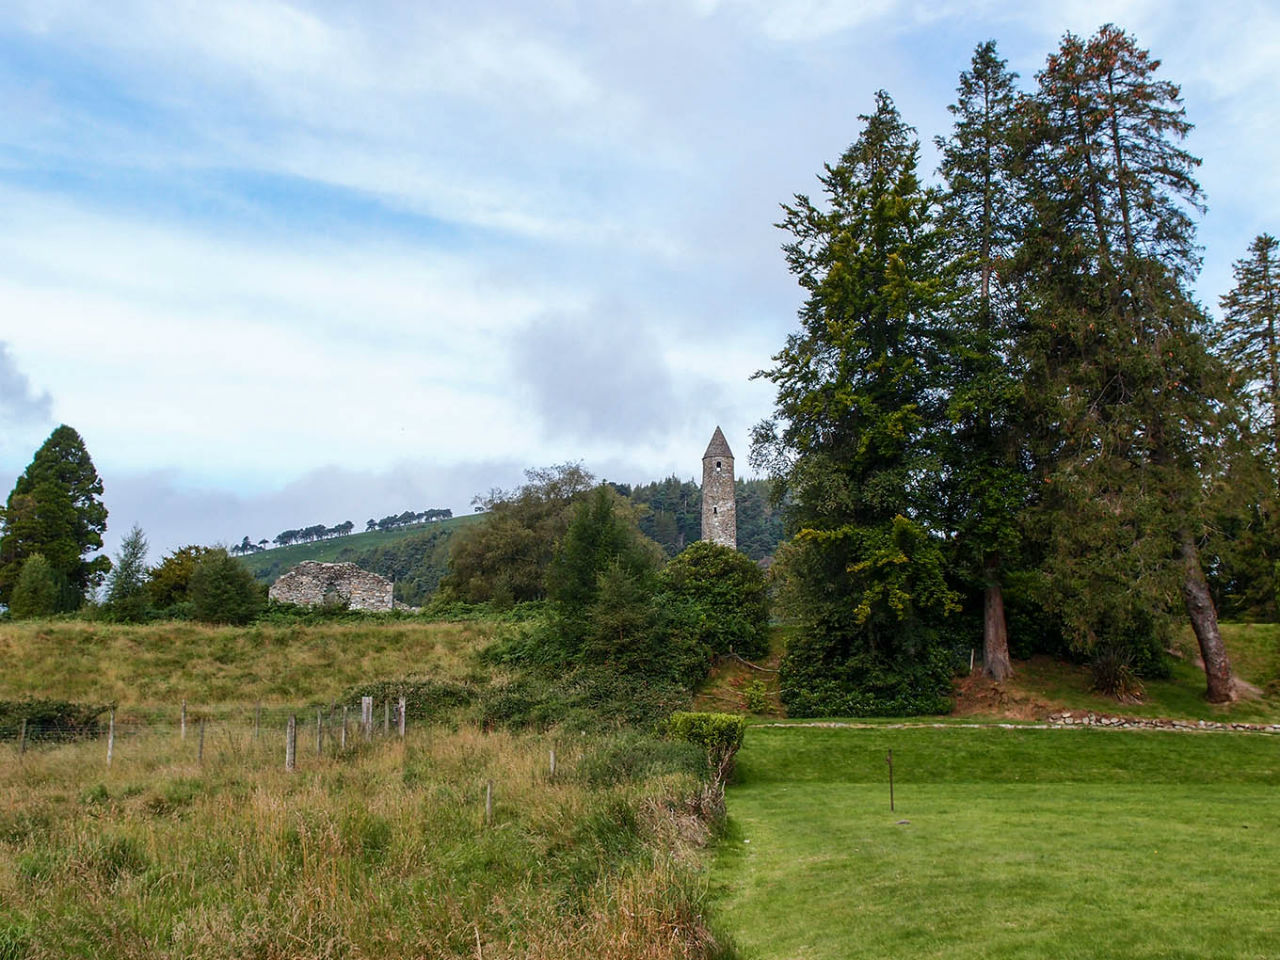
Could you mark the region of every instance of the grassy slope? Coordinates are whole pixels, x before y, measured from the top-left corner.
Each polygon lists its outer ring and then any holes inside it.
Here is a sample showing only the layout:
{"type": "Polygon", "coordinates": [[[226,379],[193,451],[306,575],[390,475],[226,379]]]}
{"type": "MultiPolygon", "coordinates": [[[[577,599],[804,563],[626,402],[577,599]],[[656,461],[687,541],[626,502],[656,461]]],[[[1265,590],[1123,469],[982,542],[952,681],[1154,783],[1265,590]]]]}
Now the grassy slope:
{"type": "Polygon", "coordinates": [[[257,625],[246,628],[216,627],[180,622],[128,626],[68,621],[44,621],[0,624],[0,700],[39,697],[118,703],[125,706],[173,705],[185,698],[200,705],[327,702],[354,684],[421,673],[435,677],[459,677],[471,668],[471,652],[490,638],[494,625],[483,623],[428,623],[415,620],[386,621],[371,620],[304,626],[257,625]]]}
{"type": "Polygon", "coordinates": [[[717,913],[749,958],[916,958],[1242,958],[1274,955],[1280,928],[1274,904],[1280,893],[1280,810],[1273,801],[1280,778],[1280,738],[1254,735],[1062,730],[838,730],[807,728],[753,728],[741,755],[738,784],[729,791],[731,831],[717,865],[717,913]],[[885,754],[894,750],[897,810],[889,812],[885,754]]]}
{"type": "Polygon", "coordinates": [[[390,545],[408,538],[445,530],[453,531],[475,520],[478,515],[463,515],[446,520],[420,524],[383,532],[355,533],[347,536],[269,549],[242,557],[242,562],[260,579],[272,581],[285,571],[305,560],[335,562],[352,553],[361,553],[390,545]]]}

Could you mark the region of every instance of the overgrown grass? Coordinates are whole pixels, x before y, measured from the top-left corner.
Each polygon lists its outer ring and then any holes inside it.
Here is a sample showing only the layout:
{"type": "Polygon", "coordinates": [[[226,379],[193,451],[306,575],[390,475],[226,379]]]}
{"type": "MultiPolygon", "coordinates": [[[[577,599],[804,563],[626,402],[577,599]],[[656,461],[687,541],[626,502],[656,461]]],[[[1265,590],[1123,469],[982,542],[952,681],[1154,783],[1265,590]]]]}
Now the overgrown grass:
{"type": "Polygon", "coordinates": [[[0,624],[0,700],[40,697],[125,705],[176,704],[185,698],[195,704],[328,702],[358,683],[416,674],[447,678],[464,677],[473,667],[473,650],[489,642],[496,627],[485,622],[451,623],[371,619],[365,622],[237,627],[216,627],[176,621],[136,626],[57,620],[0,624]]]}
{"type": "Polygon", "coordinates": [[[407,741],[377,741],[342,755],[313,756],[306,735],[299,737],[299,770],[286,774],[278,736],[255,741],[245,729],[209,747],[203,765],[174,737],[141,736],[120,742],[109,770],[101,741],[31,751],[20,759],[10,745],[0,745],[0,956],[7,960],[58,958],[510,957],[699,958],[728,955],[715,946],[702,919],[696,848],[706,841],[717,798],[697,774],[706,765],[698,749],[635,736],[555,739],[464,730],[413,730],[407,741]],[[485,782],[494,783],[493,823],[484,824],[485,782]],[[549,749],[558,750],[558,776],[549,776],[549,749]]]}
{"type": "Polygon", "coordinates": [[[717,913],[749,958],[1056,958],[1256,958],[1276,955],[1280,931],[1274,904],[1280,893],[1280,812],[1273,800],[1280,781],[1280,739],[1273,736],[1077,730],[752,728],[739,758],[738,784],[729,790],[730,827],[716,868],[717,913]],[[897,810],[889,811],[887,752],[893,750],[897,810]]]}

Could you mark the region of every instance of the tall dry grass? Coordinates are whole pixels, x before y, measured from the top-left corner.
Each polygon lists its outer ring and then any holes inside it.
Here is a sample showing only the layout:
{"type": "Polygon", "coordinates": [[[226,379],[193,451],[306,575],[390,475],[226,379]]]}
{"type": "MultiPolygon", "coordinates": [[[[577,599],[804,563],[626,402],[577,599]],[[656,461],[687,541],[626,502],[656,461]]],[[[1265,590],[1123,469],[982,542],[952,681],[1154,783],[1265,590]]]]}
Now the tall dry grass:
{"type": "Polygon", "coordinates": [[[313,740],[300,730],[297,771],[285,772],[281,742],[223,724],[221,740],[207,744],[204,763],[170,733],[145,733],[119,741],[109,770],[102,741],[38,748],[19,758],[14,744],[0,744],[0,960],[59,958],[402,958],[701,958],[725,956],[702,919],[699,845],[706,842],[717,799],[700,779],[698,752],[632,735],[609,738],[430,729],[316,756],[313,740]],[[494,783],[493,821],[485,824],[485,782],[494,783]],[[549,750],[557,749],[557,777],[549,776],[549,750]]]}

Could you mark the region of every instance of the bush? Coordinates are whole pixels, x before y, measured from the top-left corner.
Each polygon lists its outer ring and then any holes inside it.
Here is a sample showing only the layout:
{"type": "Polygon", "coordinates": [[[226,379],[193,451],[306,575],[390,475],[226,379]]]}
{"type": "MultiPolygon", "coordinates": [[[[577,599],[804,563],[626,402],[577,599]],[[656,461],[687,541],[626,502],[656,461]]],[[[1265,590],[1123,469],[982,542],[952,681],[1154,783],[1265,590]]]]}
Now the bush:
{"type": "Polygon", "coordinates": [[[59,611],[65,588],[64,580],[42,554],[36,553],[26,559],[21,568],[10,599],[9,611],[15,620],[51,616],[59,611]]]}
{"type": "Polygon", "coordinates": [[[197,619],[205,622],[244,625],[255,619],[265,606],[265,592],[245,566],[230,557],[225,550],[215,550],[198,559],[191,574],[188,592],[197,619]]]}
{"type": "Polygon", "coordinates": [[[736,550],[708,541],[699,541],[692,544],[667,564],[659,574],[659,589],[666,599],[690,604],[696,616],[697,639],[717,654],[737,653],[747,657],[763,656],[768,650],[769,605],[766,579],[758,565],[736,550]]]}
{"type": "Polygon", "coordinates": [[[17,701],[0,701],[0,739],[17,739],[23,719],[27,721],[27,738],[32,741],[47,740],[63,740],[95,736],[99,733],[99,719],[109,708],[104,706],[49,699],[33,699],[17,701]]]}
{"type": "Polygon", "coordinates": [[[1134,658],[1129,650],[1113,645],[1101,647],[1096,653],[1090,664],[1093,689],[1101,694],[1114,697],[1121,703],[1141,702],[1144,695],[1144,687],[1134,666],[1134,658]]]}
{"type": "Polygon", "coordinates": [[[951,688],[954,661],[949,650],[933,647],[919,661],[904,657],[894,661],[870,652],[827,659],[827,643],[802,636],[792,640],[780,669],[781,695],[791,717],[832,716],[902,716],[949,713],[952,707],[951,688]]]}
{"type": "Polygon", "coordinates": [[[723,785],[731,774],[735,756],[742,743],[747,725],[744,717],[721,713],[677,712],[668,717],[659,730],[668,738],[688,742],[703,748],[717,783],[723,785]]]}

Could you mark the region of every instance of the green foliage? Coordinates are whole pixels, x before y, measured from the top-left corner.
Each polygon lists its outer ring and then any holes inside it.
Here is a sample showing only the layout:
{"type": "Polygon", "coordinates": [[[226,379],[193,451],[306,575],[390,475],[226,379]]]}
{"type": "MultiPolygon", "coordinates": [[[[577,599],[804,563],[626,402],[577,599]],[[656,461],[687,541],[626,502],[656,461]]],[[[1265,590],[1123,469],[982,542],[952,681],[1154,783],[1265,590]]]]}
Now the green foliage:
{"type": "Polygon", "coordinates": [[[544,469],[526,471],[527,483],[513,491],[495,490],[475,503],[487,513],[481,522],[452,539],[448,573],[439,584],[448,598],[470,603],[496,602],[508,604],[547,597],[547,574],[558,543],[567,530],[575,505],[593,486],[593,477],[578,464],[563,464],[544,469]]]}
{"type": "Polygon", "coordinates": [[[696,640],[717,654],[735,652],[748,658],[763,655],[768,649],[769,606],[766,580],[758,565],[738,551],[706,541],[696,541],[668,563],[657,576],[664,603],[687,604],[696,620],[696,640]]]}
{"type": "Polygon", "coordinates": [[[577,731],[598,731],[603,727],[650,726],[673,711],[688,706],[690,695],[688,686],[660,677],[622,673],[612,667],[592,665],[554,672],[532,669],[485,687],[480,696],[477,719],[485,726],[545,729],[558,726],[577,731]]]}
{"type": "Polygon", "coordinates": [[[95,736],[99,733],[99,721],[109,708],[105,706],[51,699],[26,699],[22,700],[0,700],[0,739],[16,739],[19,735],[22,721],[27,720],[27,739],[31,741],[72,739],[95,736]]]}
{"type": "Polygon", "coordinates": [[[148,544],[140,527],[135,524],[122,543],[114,565],[106,580],[106,608],[111,618],[121,622],[140,622],[146,619],[149,613],[148,578],[146,559],[148,544]]]}
{"type": "Polygon", "coordinates": [[[24,561],[34,553],[41,553],[70,586],[60,609],[74,609],[100,584],[111,564],[103,555],[87,561],[84,556],[100,549],[108,513],[101,501],[102,483],[78,433],[64,424],[54,430],[14,485],[3,512],[3,531],[0,535],[0,603],[8,604],[24,561]]]}
{"type": "Polygon", "coordinates": [[[255,619],[265,606],[265,591],[253,578],[247,569],[221,549],[214,549],[201,557],[192,570],[188,587],[188,592],[195,618],[204,622],[243,625],[255,619]]]}
{"type": "Polygon", "coordinates": [[[1117,644],[1103,647],[1096,651],[1090,663],[1093,690],[1106,696],[1110,696],[1123,703],[1141,701],[1144,690],[1142,683],[1134,666],[1132,653],[1123,646],[1117,644]]]}
{"type": "Polygon", "coordinates": [[[218,548],[188,545],[176,550],[164,557],[159,565],[150,571],[150,576],[147,586],[151,604],[158,611],[167,616],[182,612],[190,603],[189,589],[192,576],[200,560],[218,554],[218,548]]]}
{"type": "Polygon", "coordinates": [[[730,713],[675,712],[663,722],[660,729],[662,734],[667,737],[692,743],[717,756],[737,751],[742,744],[747,726],[745,718],[730,713]]]}
{"type": "Polygon", "coordinates": [[[932,671],[919,676],[919,665],[933,663],[939,627],[957,604],[946,582],[941,544],[926,520],[939,518],[939,471],[931,445],[948,420],[943,398],[945,326],[937,321],[957,296],[956,267],[946,259],[945,234],[936,226],[938,195],[920,184],[917,173],[918,143],[883,90],[858,139],[819,178],[827,201],[822,208],[798,194],[780,226],[792,236],[784,248],[791,271],[809,295],[799,313],[800,327],[762,375],[777,386],[775,417],[754,429],[753,461],[769,468],[790,499],[791,520],[798,533],[780,561],[791,611],[800,619],[801,642],[791,644],[783,665],[783,696],[791,712],[839,712],[856,704],[859,710],[936,709],[939,699],[932,671]],[[917,678],[925,684],[917,692],[909,687],[917,678]]]}
{"type": "MultiPolygon", "coordinates": [[[[673,476],[664,480],[617,489],[634,504],[643,508],[637,516],[640,531],[661,546],[668,557],[673,557],[701,538],[701,490],[694,481],[681,481],[673,476]]],[[[759,479],[737,479],[735,483],[736,517],[738,549],[753,561],[772,556],[784,538],[783,513],[771,500],[768,481],[759,479]]]]}
{"type": "Polygon", "coordinates": [[[718,713],[677,712],[671,715],[662,725],[661,730],[665,736],[697,745],[705,751],[708,764],[713,773],[713,782],[722,787],[733,773],[735,757],[742,744],[747,725],[746,719],[740,716],[718,713]]]}
{"type": "Polygon", "coordinates": [[[67,591],[66,581],[40,553],[34,553],[25,559],[9,600],[9,612],[14,619],[27,619],[50,616],[61,610],[63,598],[67,591]]]}

